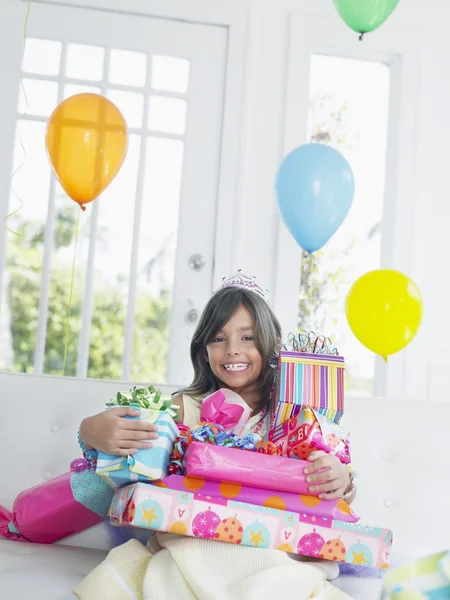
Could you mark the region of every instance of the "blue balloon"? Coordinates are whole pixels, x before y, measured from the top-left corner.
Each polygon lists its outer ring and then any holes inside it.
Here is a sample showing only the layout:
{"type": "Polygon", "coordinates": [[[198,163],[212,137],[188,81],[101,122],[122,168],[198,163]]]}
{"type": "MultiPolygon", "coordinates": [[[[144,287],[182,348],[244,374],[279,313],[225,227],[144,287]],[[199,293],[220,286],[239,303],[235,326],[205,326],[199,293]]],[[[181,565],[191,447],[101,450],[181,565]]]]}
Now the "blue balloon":
{"type": "Polygon", "coordinates": [[[287,227],[302,249],[310,253],[317,251],[325,245],[343,223],[350,209],[354,194],[354,178],[352,170],[348,162],[337,150],[322,144],[305,144],[295,149],[285,157],[277,173],[276,187],[279,210],[287,227]]]}

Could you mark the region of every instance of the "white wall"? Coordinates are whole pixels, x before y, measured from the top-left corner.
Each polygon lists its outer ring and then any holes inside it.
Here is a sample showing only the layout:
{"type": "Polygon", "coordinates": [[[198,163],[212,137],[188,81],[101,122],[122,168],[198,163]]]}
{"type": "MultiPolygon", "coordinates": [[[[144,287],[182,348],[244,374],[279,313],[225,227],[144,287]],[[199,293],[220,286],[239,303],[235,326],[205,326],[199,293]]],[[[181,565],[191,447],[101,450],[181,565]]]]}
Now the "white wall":
{"type": "MultiPolygon", "coordinates": [[[[412,229],[408,248],[397,248],[396,253],[408,256],[407,272],[418,283],[423,295],[425,307],[424,321],[419,335],[403,354],[392,360],[390,369],[396,371],[395,376],[388,376],[387,395],[445,400],[450,386],[450,320],[445,308],[449,304],[446,294],[448,289],[446,259],[450,254],[450,238],[447,234],[450,217],[450,190],[448,184],[450,169],[450,114],[450,44],[448,33],[450,22],[450,6],[446,0],[436,0],[426,3],[416,0],[403,0],[384,27],[392,33],[404,32],[417,37],[420,43],[417,76],[420,85],[419,110],[416,128],[416,158],[413,181],[415,192],[408,206],[396,219],[408,221],[407,212],[412,211],[412,229]]],[[[239,199],[241,219],[235,241],[235,263],[258,277],[273,291],[277,266],[278,221],[273,192],[274,175],[282,155],[285,89],[287,26],[289,15],[307,13],[322,14],[335,22],[336,28],[344,28],[330,0],[249,0],[246,4],[249,11],[249,24],[246,87],[243,169],[239,199]]],[[[287,282],[298,277],[298,272],[282,273],[287,282]]],[[[284,323],[293,322],[294,314],[281,314],[284,323]]],[[[389,262],[399,264],[394,255],[389,262]]],[[[348,29],[348,36],[355,35],[348,29]]]]}
{"type": "MultiPolygon", "coordinates": [[[[446,236],[450,213],[450,203],[447,182],[450,164],[450,153],[447,142],[450,138],[450,121],[448,114],[450,103],[450,43],[448,33],[450,22],[450,6],[447,0],[401,0],[396,11],[382,29],[396,35],[407,31],[420,41],[417,79],[420,83],[420,98],[411,98],[411,102],[418,100],[419,111],[416,126],[413,190],[410,203],[396,219],[407,219],[407,213],[412,212],[411,229],[406,248],[396,248],[393,252],[407,257],[407,271],[420,286],[425,302],[425,315],[422,328],[416,340],[398,357],[391,362],[386,393],[390,395],[444,400],[450,384],[450,351],[447,347],[450,336],[450,322],[444,309],[447,304],[446,259],[450,254],[450,238],[446,236]]],[[[273,191],[274,176],[283,154],[284,134],[285,85],[288,23],[292,15],[311,14],[322,15],[333,23],[337,31],[347,30],[348,36],[355,36],[340,20],[330,0],[127,0],[125,9],[124,0],[76,0],[79,5],[90,5],[174,16],[193,16],[197,21],[224,22],[223,15],[235,10],[238,15],[247,15],[247,32],[245,66],[244,98],[239,180],[236,201],[232,262],[232,268],[241,267],[271,289],[277,305],[282,306],[279,299],[284,290],[274,290],[275,280],[285,282],[286,289],[294,289],[299,276],[296,268],[285,269],[277,259],[279,222],[273,191]]],[[[281,308],[281,319],[287,328],[295,319],[294,311],[281,308]]],[[[388,257],[390,264],[399,264],[399,256],[388,257]]],[[[71,0],[55,0],[69,4],[71,0]]],[[[408,183],[399,181],[400,188],[408,183]]]]}

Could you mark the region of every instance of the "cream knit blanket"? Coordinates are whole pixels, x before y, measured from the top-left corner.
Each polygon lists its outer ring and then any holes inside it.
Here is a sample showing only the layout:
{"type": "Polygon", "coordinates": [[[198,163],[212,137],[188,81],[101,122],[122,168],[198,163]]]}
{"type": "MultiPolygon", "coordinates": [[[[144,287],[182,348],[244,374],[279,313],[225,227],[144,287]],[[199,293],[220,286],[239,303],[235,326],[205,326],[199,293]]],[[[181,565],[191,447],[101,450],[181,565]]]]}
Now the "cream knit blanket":
{"type": "Polygon", "coordinates": [[[194,538],[169,536],[158,534],[149,546],[151,550],[158,550],[154,555],[138,541],[132,540],[110,552],[108,556],[74,591],[79,600],[270,600],[277,598],[290,598],[297,600],[350,600],[349,596],[331,585],[327,580],[327,576],[336,576],[337,565],[320,561],[299,561],[280,551],[253,548],[194,538]]]}

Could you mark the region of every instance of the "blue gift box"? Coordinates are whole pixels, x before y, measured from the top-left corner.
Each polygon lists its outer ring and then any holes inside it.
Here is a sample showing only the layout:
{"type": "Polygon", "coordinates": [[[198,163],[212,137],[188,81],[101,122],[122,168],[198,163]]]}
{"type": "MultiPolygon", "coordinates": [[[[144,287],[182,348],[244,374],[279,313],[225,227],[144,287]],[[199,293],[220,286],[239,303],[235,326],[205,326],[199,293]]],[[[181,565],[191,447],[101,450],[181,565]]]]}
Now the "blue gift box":
{"type": "Polygon", "coordinates": [[[123,417],[128,419],[151,422],[158,427],[158,436],[157,440],[151,440],[152,448],[148,449],[141,449],[135,454],[131,456],[117,456],[109,455],[99,452],[96,473],[113,488],[120,488],[132,483],[154,481],[162,479],[167,476],[170,457],[175,439],[180,433],[169,411],[140,408],[140,416],[132,417],[123,417]]]}
{"type": "Polygon", "coordinates": [[[447,575],[446,568],[446,563],[448,559],[448,553],[443,552],[390,569],[383,577],[389,600],[448,600],[450,597],[450,581],[447,575]]]}

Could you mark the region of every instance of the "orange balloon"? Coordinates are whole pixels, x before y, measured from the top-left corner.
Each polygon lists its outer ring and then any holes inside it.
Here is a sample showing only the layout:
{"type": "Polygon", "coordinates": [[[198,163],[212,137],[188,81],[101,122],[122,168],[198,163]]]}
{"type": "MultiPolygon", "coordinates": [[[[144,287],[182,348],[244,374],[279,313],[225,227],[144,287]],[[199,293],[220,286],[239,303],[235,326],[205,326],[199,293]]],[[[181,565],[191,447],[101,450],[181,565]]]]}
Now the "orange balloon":
{"type": "Polygon", "coordinates": [[[105,190],[119,172],[126,156],[128,144],[128,132],[126,122],[121,112],[110,100],[97,94],[83,93],[71,97],[65,100],[57,107],[49,118],[46,134],[46,148],[55,174],[68,196],[84,209],[84,205],[93,201],[105,190]]]}

